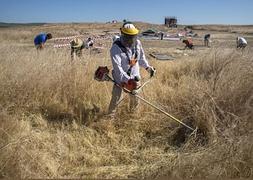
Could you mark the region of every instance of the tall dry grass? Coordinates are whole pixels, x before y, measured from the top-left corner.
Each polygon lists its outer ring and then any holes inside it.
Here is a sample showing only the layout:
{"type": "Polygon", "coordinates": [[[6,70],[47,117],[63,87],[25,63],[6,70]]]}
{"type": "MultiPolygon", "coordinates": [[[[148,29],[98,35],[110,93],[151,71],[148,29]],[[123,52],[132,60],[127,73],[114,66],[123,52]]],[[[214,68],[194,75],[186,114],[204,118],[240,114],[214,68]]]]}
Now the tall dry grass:
{"type": "Polygon", "coordinates": [[[1,104],[0,111],[0,177],[43,178],[155,178],[159,177],[196,178],[224,178],[253,177],[253,171],[252,119],[253,95],[253,65],[252,52],[246,51],[242,53],[230,49],[226,54],[223,50],[211,49],[208,53],[204,53],[200,56],[192,56],[172,62],[151,62],[157,69],[157,75],[142,93],[145,98],[187,123],[194,127],[198,127],[198,131],[193,134],[157,111],[144,104],[140,106],[139,114],[129,115],[126,100],[121,104],[117,118],[113,121],[103,118],[110,100],[112,85],[108,83],[100,83],[93,80],[94,71],[98,65],[110,65],[109,56],[107,50],[101,55],[92,55],[87,52],[80,61],[70,62],[70,52],[60,50],[56,51],[48,49],[38,53],[33,49],[12,44],[6,45],[1,44],[0,49],[0,100],[1,104]]]}

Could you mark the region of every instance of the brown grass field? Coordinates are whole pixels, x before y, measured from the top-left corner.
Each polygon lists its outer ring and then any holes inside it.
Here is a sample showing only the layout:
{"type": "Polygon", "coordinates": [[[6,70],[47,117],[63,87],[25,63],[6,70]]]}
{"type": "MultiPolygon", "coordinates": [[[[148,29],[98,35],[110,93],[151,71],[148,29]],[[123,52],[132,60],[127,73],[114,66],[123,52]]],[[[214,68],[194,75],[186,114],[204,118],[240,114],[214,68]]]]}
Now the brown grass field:
{"type": "MultiPolygon", "coordinates": [[[[99,54],[86,50],[82,58],[70,63],[70,50],[66,48],[58,49],[52,48],[52,42],[48,41],[44,50],[38,53],[33,45],[33,37],[40,32],[51,32],[56,37],[75,35],[86,33],[97,33],[106,30],[118,30],[121,24],[49,24],[41,26],[31,26],[0,28],[0,165],[0,178],[92,178],[121,179],[134,178],[139,179],[148,178],[152,179],[165,177],[176,178],[253,178],[253,47],[253,26],[196,26],[194,31],[198,33],[201,37],[208,32],[212,34],[212,48],[197,47],[194,51],[177,49],[184,47],[181,42],[149,40],[142,40],[144,50],[149,61],[157,70],[157,76],[143,90],[141,95],[153,103],[184,122],[199,129],[192,134],[180,125],[146,104],[141,103],[139,113],[129,114],[127,110],[127,100],[123,101],[118,110],[117,117],[114,121],[104,118],[111,96],[112,84],[108,82],[98,82],[93,79],[94,72],[99,65],[107,65],[111,68],[109,49],[112,41],[106,41],[104,50],[99,54]],[[152,52],[163,52],[175,57],[174,61],[158,61],[148,55],[152,52]],[[248,46],[244,51],[236,50],[235,39],[239,35],[244,35],[248,41],[248,46]]],[[[143,30],[150,27],[170,32],[175,31],[160,25],[138,23],[137,27],[143,30]]],[[[199,46],[203,45],[202,38],[197,38],[193,41],[199,46]]],[[[148,74],[142,70],[143,79],[147,78],[148,74]]]]}

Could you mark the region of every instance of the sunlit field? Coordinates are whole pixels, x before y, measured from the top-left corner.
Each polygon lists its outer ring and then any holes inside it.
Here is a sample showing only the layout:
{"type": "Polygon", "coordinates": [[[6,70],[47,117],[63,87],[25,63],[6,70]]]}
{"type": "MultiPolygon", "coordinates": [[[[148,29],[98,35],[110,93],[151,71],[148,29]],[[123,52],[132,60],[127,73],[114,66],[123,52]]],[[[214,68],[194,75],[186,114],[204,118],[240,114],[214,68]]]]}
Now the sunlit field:
{"type": "MultiPolygon", "coordinates": [[[[53,48],[53,40],[47,42],[44,51],[37,52],[33,44],[33,39],[39,32],[51,32],[54,37],[70,36],[87,33],[91,34],[102,33],[106,30],[118,31],[121,24],[53,24],[38,26],[0,28],[0,178],[7,178],[152,178],[170,177],[175,178],[253,178],[253,48],[253,27],[242,27],[210,26],[195,27],[199,37],[192,39],[197,46],[194,50],[181,50],[184,46],[181,41],[141,40],[149,63],[157,69],[157,75],[142,89],[141,96],[195,129],[194,133],[148,105],[142,102],[137,112],[133,114],[128,111],[128,97],[119,105],[116,119],[109,119],[106,115],[111,97],[112,82],[99,82],[94,80],[94,73],[98,66],[107,66],[112,69],[109,51],[112,43],[110,39],[101,42],[104,48],[100,53],[92,50],[84,50],[82,58],[71,61],[69,48],[53,48]],[[243,51],[236,49],[235,39],[237,35],[244,35],[248,40],[248,46],[243,51]],[[149,56],[151,52],[167,53],[176,59],[170,61],[160,61],[149,56]],[[202,47],[204,33],[212,33],[212,42],[210,48],[202,47]]],[[[170,29],[160,25],[137,23],[137,27],[142,31],[148,28],[154,28],[167,32],[174,32],[178,29],[170,29]]],[[[146,71],[142,70],[143,83],[150,77],[146,71]]]]}

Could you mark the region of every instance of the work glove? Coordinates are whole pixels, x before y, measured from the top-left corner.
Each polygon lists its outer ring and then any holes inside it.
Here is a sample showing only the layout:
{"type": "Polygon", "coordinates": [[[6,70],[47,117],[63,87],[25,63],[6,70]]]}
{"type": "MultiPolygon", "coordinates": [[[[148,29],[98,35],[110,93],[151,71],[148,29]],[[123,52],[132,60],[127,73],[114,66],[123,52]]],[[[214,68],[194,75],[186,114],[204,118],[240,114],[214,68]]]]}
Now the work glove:
{"type": "Polygon", "coordinates": [[[139,82],[135,81],[137,80],[131,79],[130,80],[129,79],[127,83],[123,83],[123,87],[129,91],[132,92],[132,91],[137,89],[139,85],[139,82]]]}
{"type": "Polygon", "coordinates": [[[156,71],[157,70],[153,67],[151,66],[147,68],[146,69],[150,75],[150,77],[153,77],[155,75],[156,71]]]}
{"type": "Polygon", "coordinates": [[[136,89],[135,89],[131,91],[131,94],[135,95],[138,94],[138,90],[136,89]]]}
{"type": "Polygon", "coordinates": [[[139,82],[141,78],[139,77],[141,76],[135,76],[134,79],[135,81],[139,82]]]}

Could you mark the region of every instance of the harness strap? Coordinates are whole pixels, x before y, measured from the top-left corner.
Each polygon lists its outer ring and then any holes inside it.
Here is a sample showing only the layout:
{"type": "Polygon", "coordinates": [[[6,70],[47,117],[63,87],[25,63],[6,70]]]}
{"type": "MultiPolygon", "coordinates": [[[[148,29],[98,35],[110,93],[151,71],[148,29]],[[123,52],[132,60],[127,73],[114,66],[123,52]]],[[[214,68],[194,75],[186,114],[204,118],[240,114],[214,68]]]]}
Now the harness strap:
{"type": "Polygon", "coordinates": [[[127,50],[125,46],[123,46],[120,40],[118,40],[113,43],[115,44],[120,48],[123,53],[125,53],[128,59],[130,67],[127,72],[128,75],[130,76],[132,68],[137,62],[138,53],[137,52],[137,44],[134,49],[135,49],[134,56],[134,58],[128,56],[130,55],[127,53],[127,50]]]}

